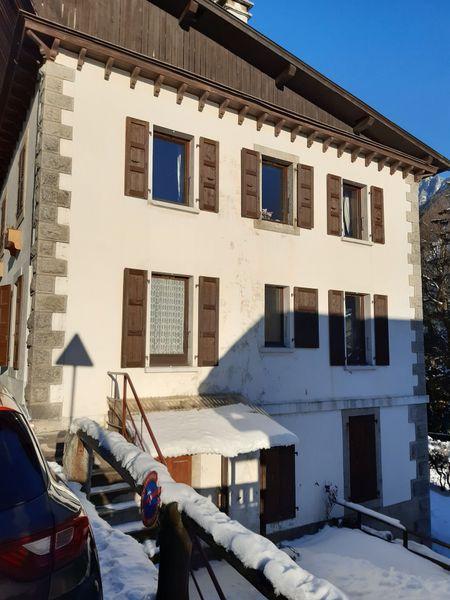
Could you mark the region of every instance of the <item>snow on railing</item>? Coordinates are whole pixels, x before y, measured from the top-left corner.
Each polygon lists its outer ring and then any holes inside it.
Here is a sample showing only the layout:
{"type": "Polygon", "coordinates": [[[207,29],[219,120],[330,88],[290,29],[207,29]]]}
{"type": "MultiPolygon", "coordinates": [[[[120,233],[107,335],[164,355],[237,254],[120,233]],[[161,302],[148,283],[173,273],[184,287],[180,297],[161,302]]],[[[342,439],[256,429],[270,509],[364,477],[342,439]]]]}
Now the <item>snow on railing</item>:
{"type": "Polygon", "coordinates": [[[188,485],[177,483],[171,478],[166,467],[157,461],[148,453],[144,452],[129,442],[119,433],[107,431],[94,421],[86,418],[73,420],[69,431],[74,434],[81,432],[97,441],[98,445],[110,452],[121,466],[133,479],[137,485],[142,485],[147,473],[153,470],[158,473],[158,480],[161,487],[161,500],[165,505],[176,501],[180,509],[211,536],[217,544],[235,555],[244,566],[261,572],[273,587],[275,593],[291,600],[347,600],[347,596],[335,586],[326,580],[315,576],[299,566],[284,552],[276,547],[270,540],[249,530],[237,521],[231,519],[217,508],[209,499],[200,495],[188,485]]]}

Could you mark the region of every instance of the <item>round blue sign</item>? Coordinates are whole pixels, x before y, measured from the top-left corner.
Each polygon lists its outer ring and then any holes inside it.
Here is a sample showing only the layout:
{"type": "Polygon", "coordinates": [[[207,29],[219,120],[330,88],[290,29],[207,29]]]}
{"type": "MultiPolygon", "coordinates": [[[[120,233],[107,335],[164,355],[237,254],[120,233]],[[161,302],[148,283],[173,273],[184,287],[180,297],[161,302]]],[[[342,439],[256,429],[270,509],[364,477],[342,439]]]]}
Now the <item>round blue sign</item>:
{"type": "Polygon", "coordinates": [[[144,481],[141,499],[141,506],[142,520],[145,526],[150,528],[155,526],[158,520],[160,506],[161,502],[160,497],[161,489],[158,485],[158,475],[156,471],[151,471],[147,476],[144,481]]]}

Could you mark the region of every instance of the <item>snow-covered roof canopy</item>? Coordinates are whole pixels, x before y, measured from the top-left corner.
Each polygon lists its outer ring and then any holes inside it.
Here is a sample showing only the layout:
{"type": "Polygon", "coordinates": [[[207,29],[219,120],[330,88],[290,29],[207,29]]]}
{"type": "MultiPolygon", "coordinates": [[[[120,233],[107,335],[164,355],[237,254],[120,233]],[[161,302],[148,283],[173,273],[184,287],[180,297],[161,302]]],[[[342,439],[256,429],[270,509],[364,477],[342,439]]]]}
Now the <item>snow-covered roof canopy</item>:
{"type": "MultiPolygon", "coordinates": [[[[298,442],[297,436],[279,424],[263,412],[254,407],[239,403],[230,405],[203,409],[158,411],[146,412],[151,427],[164,456],[169,457],[198,454],[217,454],[228,457],[274,447],[291,445],[298,442]]],[[[144,427],[143,431],[144,441],[152,454],[156,457],[156,451],[144,427]]]]}

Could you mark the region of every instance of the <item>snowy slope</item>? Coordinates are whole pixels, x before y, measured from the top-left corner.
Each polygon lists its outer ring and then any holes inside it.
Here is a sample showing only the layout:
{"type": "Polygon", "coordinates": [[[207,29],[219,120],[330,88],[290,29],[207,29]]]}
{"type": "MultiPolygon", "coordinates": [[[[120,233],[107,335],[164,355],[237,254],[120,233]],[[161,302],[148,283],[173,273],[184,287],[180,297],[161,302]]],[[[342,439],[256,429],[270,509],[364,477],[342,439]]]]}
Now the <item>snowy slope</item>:
{"type": "Polygon", "coordinates": [[[404,549],[400,543],[389,543],[356,530],[327,527],[315,535],[309,536],[285,543],[298,554],[297,563],[317,576],[327,578],[347,594],[350,600],[362,599],[367,600],[438,600],[450,597],[450,574],[440,567],[404,549]]]}

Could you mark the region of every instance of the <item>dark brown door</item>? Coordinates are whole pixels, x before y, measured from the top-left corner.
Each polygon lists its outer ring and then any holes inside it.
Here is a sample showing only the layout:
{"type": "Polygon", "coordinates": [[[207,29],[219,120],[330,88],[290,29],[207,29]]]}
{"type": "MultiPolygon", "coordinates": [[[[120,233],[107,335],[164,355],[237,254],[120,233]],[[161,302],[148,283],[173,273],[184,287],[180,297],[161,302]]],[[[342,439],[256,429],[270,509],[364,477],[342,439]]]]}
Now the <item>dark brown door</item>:
{"type": "Polygon", "coordinates": [[[166,458],[167,466],[170,474],[176,483],[183,483],[188,485],[192,485],[192,456],[188,455],[184,456],[166,458]]]}
{"type": "Polygon", "coordinates": [[[378,496],[377,473],[376,446],[376,434],[375,429],[376,421],[374,415],[362,415],[360,416],[349,417],[348,429],[349,447],[350,477],[350,494],[349,499],[354,502],[358,503],[376,499],[378,496]]]}
{"type": "Polygon", "coordinates": [[[266,449],[260,451],[260,514],[262,528],[266,524],[280,521],[295,518],[296,514],[295,465],[295,447],[293,445],[284,447],[277,447],[266,449]]]}

